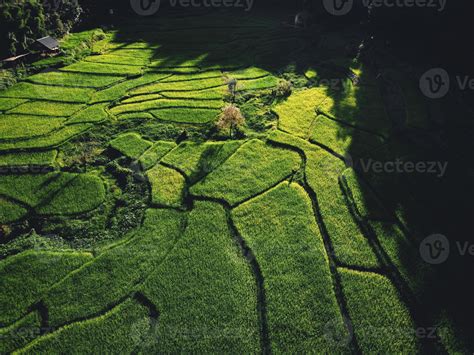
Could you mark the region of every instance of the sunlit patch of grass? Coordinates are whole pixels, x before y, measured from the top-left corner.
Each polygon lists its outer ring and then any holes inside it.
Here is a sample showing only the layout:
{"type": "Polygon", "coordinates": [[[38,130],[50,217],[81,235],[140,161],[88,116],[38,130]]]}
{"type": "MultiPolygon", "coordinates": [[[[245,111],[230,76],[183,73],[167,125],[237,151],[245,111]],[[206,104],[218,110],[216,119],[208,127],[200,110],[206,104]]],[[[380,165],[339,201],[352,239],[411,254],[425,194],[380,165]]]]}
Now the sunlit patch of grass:
{"type": "Polygon", "coordinates": [[[248,68],[242,69],[234,71],[224,73],[225,76],[238,80],[245,80],[256,79],[266,77],[272,75],[267,71],[263,69],[256,67],[250,67],[248,68]]]}
{"type": "Polygon", "coordinates": [[[9,113],[16,114],[28,114],[49,116],[64,117],[68,117],[79,111],[79,110],[85,106],[81,104],[73,104],[56,102],[39,101],[35,102],[28,102],[20,105],[13,109],[9,111],[9,113]]]}
{"type": "Polygon", "coordinates": [[[210,77],[207,78],[188,80],[173,81],[172,78],[148,85],[143,86],[134,90],[130,91],[130,95],[146,94],[155,93],[159,93],[163,91],[188,91],[201,90],[213,88],[226,85],[222,77],[210,77]]]}
{"type": "Polygon", "coordinates": [[[32,312],[7,327],[0,329],[0,337],[2,340],[0,343],[0,353],[11,353],[27,344],[35,339],[41,328],[41,321],[39,312],[32,312]],[[23,331],[26,329],[30,330],[32,331],[23,331]]]}
{"type": "Polygon", "coordinates": [[[341,277],[344,294],[347,302],[349,314],[353,323],[355,336],[363,353],[392,353],[396,352],[411,353],[418,353],[420,349],[415,333],[416,327],[407,308],[399,298],[397,290],[386,277],[377,274],[360,272],[343,269],[338,269],[341,277]]]}
{"type": "Polygon", "coordinates": [[[298,148],[303,151],[307,159],[305,173],[308,184],[315,193],[318,200],[321,215],[334,249],[336,259],[345,265],[377,268],[379,263],[367,239],[362,233],[352,216],[344,198],[343,192],[339,185],[339,177],[345,169],[343,162],[316,146],[306,141],[282,132],[276,131],[270,135],[270,140],[298,148]]]}
{"type": "Polygon", "coordinates": [[[116,52],[112,52],[109,54],[100,55],[96,56],[90,56],[84,59],[84,61],[93,63],[110,64],[119,64],[123,65],[143,67],[149,63],[149,59],[145,57],[125,56],[121,55],[123,51],[118,51],[116,52]]]}
{"type": "Polygon", "coordinates": [[[40,175],[33,174],[15,175],[4,175],[0,176],[0,194],[13,198],[33,208],[36,213],[46,215],[62,215],[75,214],[89,211],[95,208],[102,203],[105,197],[105,188],[101,179],[96,176],[88,174],[56,173],[49,173],[40,175]]]}
{"type": "Polygon", "coordinates": [[[183,203],[184,193],[186,183],[184,177],[177,171],[164,166],[158,163],[154,168],[150,169],[147,173],[148,181],[149,179],[151,185],[152,203],[158,205],[162,205],[170,207],[182,207],[183,203]]]}
{"type": "Polygon", "coordinates": [[[277,352],[294,353],[305,353],[317,349],[322,352],[332,352],[337,344],[329,342],[325,335],[327,323],[331,323],[340,335],[346,332],[332,286],[332,281],[323,241],[315,221],[310,199],[301,186],[284,182],[266,193],[237,207],[232,214],[238,229],[259,263],[265,283],[270,338],[273,350],[277,352]]]}
{"type": "Polygon", "coordinates": [[[361,218],[377,220],[389,220],[390,218],[388,211],[384,207],[365,182],[356,173],[353,168],[347,168],[342,175],[343,180],[350,192],[350,198],[357,212],[356,212],[361,218]]]}
{"type": "Polygon", "coordinates": [[[96,75],[92,73],[77,73],[69,72],[52,71],[38,74],[28,77],[28,81],[41,84],[65,86],[88,87],[99,88],[114,84],[122,79],[122,77],[102,75],[96,75]]]}
{"type": "Polygon", "coordinates": [[[115,352],[118,348],[122,351],[132,353],[139,346],[141,342],[152,341],[150,338],[150,328],[153,326],[149,315],[150,310],[135,300],[131,299],[127,300],[105,313],[97,317],[68,325],[58,330],[44,336],[38,338],[19,352],[19,354],[30,353],[69,352],[73,350],[79,352],[88,352],[92,347],[96,352],[106,353],[115,352]],[[107,335],[98,342],[97,334],[107,335]]]}
{"type": "Polygon", "coordinates": [[[44,201],[35,207],[35,211],[41,215],[72,215],[90,211],[96,208],[104,201],[106,192],[103,181],[97,176],[86,174],[81,174],[76,176],[71,180],[62,188],[51,196],[49,201],[44,201]]]}
{"type": "Polygon", "coordinates": [[[0,115],[0,139],[18,139],[29,138],[46,135],[47,134],[62,127],[66,119],[57,117],[53,118],[33,116],[12,114],[10,115],[0,115]]]}
{"type": "Polygon", "coordinates": [[[83,61],[70,65],[61,69],[63,71],[69,72],[86,73],[93,73],[115,75],[119,76],[128,75],[137,75],[142,73],[142,68],[140,67],[127,65],[113,64],[92,63],[90,62],[83,61]]]}
{"type": "Polygon", "coordinates": [[[151,113],[147,112],[135,112],[131,113],[126,113],[118,115],[117,116],[118,119],[121,120],[152,120],[155,118],[151,113]]]}
{"type": "Polygon", "coordinates": [[[144,85],[160,80],[168,76],[169,75],[158,73],[147,73],[142,76],[138,78],[134,79],[130,79],[112,86],[109,88],[96,92],[92,97],[91,103],[105,102],[109,103],[119,99],[125,96],[129,90],[144,85]]]}
{"type": "Polygon", "coordinates": [[[316,117],[315,109],[327,98],[324,91],[320,88],[313,88],[294,92],[286,101],[285,101],[274,108],[279,117],[278,127],[284,131],[298,136],[306,139],[310,134],[312,125],[316,117]]]}
{"type": "Polygon", "coordinates": [[[9,153],[0,155],[0,167],[19,166],[27,166],[31,165],[36,166],[52,166],[57,155],[57,150],[46,150],[48,151],[29,152],[25,152],[9,153]]]}
{"type": "Polygon", "coordinates": [[[384,140],[380,137],[370,133],[339,123],[319,114],[312,126],[311,140],[314,142],[319,143],[329,148],[343,157],[351,156],[356,157],[362,157],[381,146],[384,144],[384,140]]]}
{"type": "Polygon", "coordinates": [[[19,220],[28,214],[28,210],[18,204],[0,197],[0,224],[5,224],[19,220]]]}
{"type": "Polygon", "coordinates": [[[276,148],[273,148],[258,140],[252,140],[242,146],[224,163],[211,173],[203,180],[191,188],[191,194],[223,199],[233,205],[266,189],[295,173],[299,168],[301,162],[297,153],[276,148]],[[255,165],[260,168],[254,169],[255,165]]]}
{"type": "Polygon", "coordinates": [[[73,115],[67,122],[67,124],[88,123],[94,123],[101,122],[110,118],[105,110],[108,104],[97,104],[95,105],[89,106],[73,115]]]}
{"type": "Polygon", "coordinates": [[[76,124],[67,126],[46,136],[22,140],[11,142],[0,142],[0,151],[16,149],[52,148],[57,146],[63,143],[69,139],[77,135],[86,131],[93,126],[89,124],[76,124]]]}
{"type": "MultiPolygon", "coordinates": [[[[49,310],[49,322],[52,327],[74,320],[80,319],[101,312],[108,306],[127,294],[137,290],[139,283],[145,281],[148,275],[158,267],[172,248],[181,237],[185,217],[183,213],[172,210],[158,209],[160,210],[148,210],[142,227],[126,236],[124,241],[110,245],[95,258],[74,273],[70,274],[48,290],[43,299],[49,310]]],[[[173,269],[182,270],[174,264],[173,269]]],[[[162,307],[158,306],[161,312],[162,307]]]]}
{"type": "Polygon", "coordinates": [[[362,128],[370,130],[382,135],[388,135],[392,124],[387,115],[382,97],[377,86],[373,85],[353,85],[347,78],[345,82],[341,81],[336,83],[336,87],[326,89],[327,99],[317,109],[332,117],[362,128]]]}
{"type": "Polygon", "coordinates": [[[201,108],[198,107],[194,108],[172,108],[151,110],[150,112],[156,117],[161,120],[179,123],[199,124],[203,124],[211,122],[217,119],[220,110],[216,109],[201,108]]]}
{"type": "Polygon", "coordinates": [[[279,79],[273,76],[267,76],[255,79],[251,79],[239,80],[237,84],[237,91],[244,91],[259,90],[272,88],[278,86],[279,79]]]}
{"type": "Polygon", "coordinates": [[[21,99],[46,100],[65,102],[74,102],[85,103],[89,101],[94,91],[93,89],[85,88],[78,88],[54,86],[50,86],[34,84],[23,82],[21,82],[4,91],[0,91],[0,97],[16,98],[21,99]]]}
{"type": "Polygon", "coordinates": [[[0,111],[7,111],[27,101],[26,99],[22,99],[6,98],[0,98],[0,111]]]}
{"type": "Polygon", "coordinates": [[[137,159],[146,151],[152,146],[152,143],[146,140],[142,139],[140,135],[136,133],[127,133],[119,136],[110,142],[110,146],[114,149],[126,156],[133,159],[137,159]]]}
{"type": "Polygon", "coordinates": [[[175,109],[177,110],[186,108],[190,109],[197,108],[203,109],[210,108],[220,109],[223,105],[223,101],[217,100],[194,100],[178,99],[174,100],[162,98],[155,100],[126,104],[116,106],[110,109],[110,112],[116,115],[132,112],[150,111],[154,110],[165,109],[175,109]]]}
{"type": "Polygon", "coordinates": [[[170,151],[176,147],[176,143],[172,142],[163,141],[159,141],[155,143],[154,142],[153,146],[146,151],[140,156],[139,161],[141,163],[143,170],[147,170],[154,166],[158,161],[170,151]]]}
{"type": "Polygon", "coordinates": [[[177,168],[181,171],[185,173],[188,178],[192,181],[196,181],[204,177],[224,162],[242,145],[242,141],[230,141],[228,142],[208,142],[204,143],[184,142],[182,143],[163,158],[163,162],[177,168]]]}

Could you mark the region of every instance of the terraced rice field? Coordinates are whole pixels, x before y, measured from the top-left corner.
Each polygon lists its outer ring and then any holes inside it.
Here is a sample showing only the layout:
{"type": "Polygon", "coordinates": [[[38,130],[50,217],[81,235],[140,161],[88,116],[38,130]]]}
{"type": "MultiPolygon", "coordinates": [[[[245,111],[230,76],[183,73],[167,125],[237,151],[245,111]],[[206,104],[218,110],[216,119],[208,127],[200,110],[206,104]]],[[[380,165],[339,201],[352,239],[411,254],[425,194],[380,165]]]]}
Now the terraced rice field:
{"type": "MultiPolygon", "coordinates": [[[[159,26],[147,19],[115,31],[105,53],[93,55],[71,65],[31,76],[0,93],[0,223],[2,227],[0,257],[0,353],[378,353],[463,352],[466,347],[448,309],[431,297],[426,284],[434,275],[432,267],[419,260],[418,244],[430,230],[423,222],[428,214],[410,177],[361,172],[356,162],[359,158],[402,157],[408,153],[429,154],[430,148],[424,142],[399,140],[391,134],[394,126],[371,68],[356,62],[360,83],[339,94],[315,82],[334,57],[348,61],[343,52],[322,46],[311,52],[311,38],[268,17],[241,19],[207,16],[162,19],[159,26]],[[237,136],[213,128],[223,106],[232,100],[227,84],[234,78],[237,83],[235,101],[248,121],[237,136]],[[297,79],[290,97],[277,97],[275,88],[290,73],[297,79]],[[416,329],[434,326],[433,339],[416,336],[416,329]]],[[[418,115],[423,99],[413,89],[406,126],[429,130],[418,115]]],[[[350,44],[357,40],[357,35],[341,32],[338,40],[350,44]]]]}

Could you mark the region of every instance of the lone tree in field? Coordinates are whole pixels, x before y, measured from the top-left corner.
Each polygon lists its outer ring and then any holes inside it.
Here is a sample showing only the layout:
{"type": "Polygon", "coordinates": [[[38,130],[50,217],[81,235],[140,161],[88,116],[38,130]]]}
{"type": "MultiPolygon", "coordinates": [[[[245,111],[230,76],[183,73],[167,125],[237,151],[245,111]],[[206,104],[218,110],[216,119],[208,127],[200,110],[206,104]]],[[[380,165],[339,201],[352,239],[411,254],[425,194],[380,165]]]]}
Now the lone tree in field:
{"type": "Polygon", "coordinates": [[[240,109],[233,104],[229,104],[223,108],[222,113],[221,113],[217,122],[217,127],[222,130],[223,129],[229,129],[230,136],[232,137],[233,132],[235,131],[237,127],[245,123],[245,119],[241,113],[240,109]]]}

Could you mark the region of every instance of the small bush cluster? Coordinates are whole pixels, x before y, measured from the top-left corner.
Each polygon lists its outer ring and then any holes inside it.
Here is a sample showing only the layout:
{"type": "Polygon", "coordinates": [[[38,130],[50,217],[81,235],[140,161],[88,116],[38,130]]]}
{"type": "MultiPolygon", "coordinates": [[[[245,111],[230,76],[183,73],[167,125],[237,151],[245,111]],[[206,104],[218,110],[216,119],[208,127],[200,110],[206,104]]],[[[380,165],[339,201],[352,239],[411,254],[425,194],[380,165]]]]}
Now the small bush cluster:
{"type": "Polygon", "coordinates": [[[292,91],[292,85],[290,81],[284,80],[280,80],[282,81],[279,81],[277,86],[274,90],[275,95],[278,97],[287,97],[291,95],[292,91]]]}

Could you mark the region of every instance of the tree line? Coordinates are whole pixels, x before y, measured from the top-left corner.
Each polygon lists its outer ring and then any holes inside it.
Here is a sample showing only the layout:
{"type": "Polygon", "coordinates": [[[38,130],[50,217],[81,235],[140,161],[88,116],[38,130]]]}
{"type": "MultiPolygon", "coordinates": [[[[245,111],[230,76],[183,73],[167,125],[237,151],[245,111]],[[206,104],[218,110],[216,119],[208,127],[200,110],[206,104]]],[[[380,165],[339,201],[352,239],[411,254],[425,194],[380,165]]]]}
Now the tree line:
{"type": "Polygon", "coordinates": [[[4,1],[0,2],[0,51],[3,57],[10,55],[18,55],[24,53],[36,39],[48,35],[60,37],[72,29],[72,28],[79,20],[83,11],[77,0],[16,0],[12,1],[4,1]]]}
{"type": "MultiPolygon", "coordinates": [[[[470,66],[473,59],[471,50],[465,49],[471,43],[473,34],[471,22],[474,1],[452,1],[436,0],[429,3],[445,4],[440,12],[440,8],[395,7],[377,6],[368,11],[367,4],[374,0],[353,0],[354,8],[348,16],[329,16],[323,7],[323,0],[257,0],[255,6],[261,8],[267,7],[272,11],[282,6],[288,13],[297,12],[307,8],[330,21],[339,22],[364,21],[370,23],[371,32],[405,46],[409,43],[431,57],[443,57],[444,60],[451,61],[455,60],[460,67],[470,66]]],[[[3,56],[20,54],[27,50],[34,40],[46,35],[60,37],[69,31],[80,22],[94,27],[121,18],[129,18],[132,14],[130,0],[0,0],[0,52],[3,56]]],[[[162,7],[166,9],[167,0],[161,0],[162,7]]],[[[334,0],[341,2],[346,0],[334,0]]]]}

